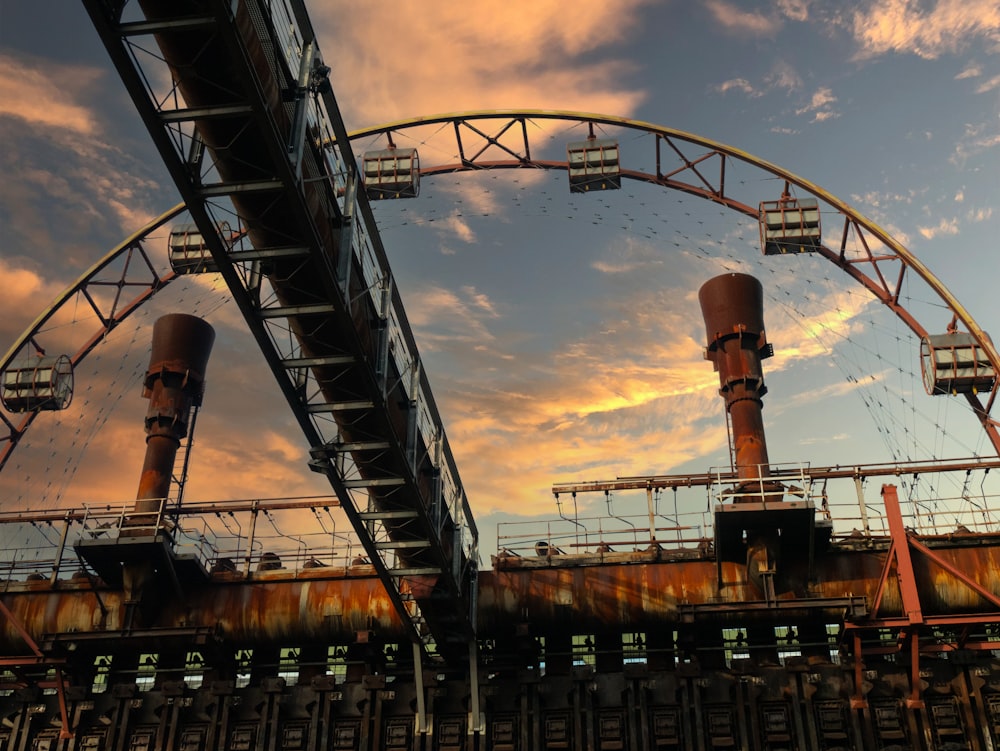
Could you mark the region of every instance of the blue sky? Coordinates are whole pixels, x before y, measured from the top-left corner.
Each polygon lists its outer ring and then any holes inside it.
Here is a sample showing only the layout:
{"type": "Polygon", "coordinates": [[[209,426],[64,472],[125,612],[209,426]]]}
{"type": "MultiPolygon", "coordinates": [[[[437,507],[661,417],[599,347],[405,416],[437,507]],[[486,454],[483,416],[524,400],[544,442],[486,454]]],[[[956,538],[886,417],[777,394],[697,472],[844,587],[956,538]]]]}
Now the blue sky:
{"type": "MultiPolygon", "coordinates": [[[[889,382],[885,372],[915,369],[913,344],[892,348],[901,333],[859,290],[812,258],[767,266],[754,250],[756,228],[704,202],[633,183],[614,193],[569,197],[562,173],[509,172],[427,179],[417,200],[377,206],[377,216],[471,502],[484,529],[501,519],[552,514],[551,482],[701,470],[726,463],[725,429],[715,376],[699,354],[704,342],[695,294],[701,283],[727,267],[762,275],[773,299],[764,315],[778,356],[765,364],[770,391],[764,407],[772,461],[849,464],[892,456],[878,425],[924,424],[929,440],[914,454],[987,452],[967,413],[912,391],[912,375],[889,382]],[[874,378],[890,387],[861,395],[851,379],[874,378]],[[946,420],[955,438],[939,445],[931,427],[946,420]],[[810,320],[826,320],[826,338],[807,334],[810,320]],[[882,409],[905,415],[880,423],[882,409]],[[894,361],[872,363],[872,351],[894,361]]],[[[350,129],[422,115],[477,109],[551,109],[593,112],[647,121],[732,145],[816,183],[883,227],[930,267],[987,331],[999,330],[995,275],[1000,216],[996,189],[1000,155],[1000,9],[994,1],[756,2],[492,2],[461,3],[313,3],[311,10],[340,107],[350,129]]],[[[0,305],[0,337],[11,342],[58,292],[108,249],[179,200],[81,6],[51,2],[43,24],[36,4],[0,0],[0,267],[7,281],[0,305]]],[[[162,306],[203,310],[220,331],[189,492],[204,498],[324,492],[305,468],[305,451],[234,313],[200,280],[162,306]]],[[[134,492],[140,464],[142,403],[134,371],[144,368],[141,334],[110,343],[115,353],[136,350],[114,396],[77,397],[73,412],[53,422],[0,478],[10,503],[124,499],[134,492]],[[82,436],[63,448],[59,432],[82,436]]],[[[583,134],[561,126],[538,126],[539,143],[556,150],[583,134]]],[[[943,331],[949,320],[934,315],[934,300],[914,299],[925,326],[943,331]]],[[[449,157],[441,137],[425,136],[424,163],[449,157]]],[[[762,182],[760,200],[775,200],[781,186],[762,182]]],[[[620,135],[624,162],[642,147],[620,135]]]]}

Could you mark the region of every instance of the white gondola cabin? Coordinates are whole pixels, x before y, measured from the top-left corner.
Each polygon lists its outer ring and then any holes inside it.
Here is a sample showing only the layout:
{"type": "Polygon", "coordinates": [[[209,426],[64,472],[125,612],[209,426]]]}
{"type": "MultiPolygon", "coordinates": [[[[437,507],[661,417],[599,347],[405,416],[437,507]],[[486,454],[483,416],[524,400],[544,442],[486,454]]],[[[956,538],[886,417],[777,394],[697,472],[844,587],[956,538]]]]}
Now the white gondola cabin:
{"type": "Polygon", "coordinates": [[[814,252],[820,247],[821,241],[820,213],[817,200],[813,199],[804,199],[784,198],[777,201],[769,201],[761,202],[759,208],[760,237],[762,250],[765,255],[810,252],[814,252]]]}
{"type": "Polygon", "coordinates": [[[584,141],[569,143],[567,147],[567,157],[570,191],[574,193],[584,193],[593,190],[619,189],[621,185],[620,154],[618,140],[592,137],[584,141]]]}
{"type": "Polygon", "coordinates": [[[944,334],[926,336],[921,343],[921,364],[925,389],[930,395],[953,394],[972,394],[992,391],[996,380],[996,372],[984,348],[971,334],[964,332],[952,332],[944,334]]]}
{"type": "MultiPolygon", "coordinates": [[[[177,274],[196,273],[212,273],[218,271],[218,266],[213,259],[207,243],[199,228],[193,223],[174,225],[169,235],[168,242],[168,257],[172,270],[177,274]]],[[[228,249],[232,246],[233,233],[229,223],[221,222],[218,227],[219,236],[228,249]]]]}
{"type": "Polygon", "coordinates": [[[72,399],[74,385],[72,363],[67,355],[46,357],[31,357],[11,364],[2,374],[2,387],[0,387],[0,398],[6,410],[16,413],[62,410],[69,406],[72,399]]]}
{"type": "Polygon", "coordinates": [[[415,148],[390,148],[385,150],[371,151],[363,154],[362,161],[365,190],[369,200],[416,197],[419,193],[419,154],[415,148]]]}

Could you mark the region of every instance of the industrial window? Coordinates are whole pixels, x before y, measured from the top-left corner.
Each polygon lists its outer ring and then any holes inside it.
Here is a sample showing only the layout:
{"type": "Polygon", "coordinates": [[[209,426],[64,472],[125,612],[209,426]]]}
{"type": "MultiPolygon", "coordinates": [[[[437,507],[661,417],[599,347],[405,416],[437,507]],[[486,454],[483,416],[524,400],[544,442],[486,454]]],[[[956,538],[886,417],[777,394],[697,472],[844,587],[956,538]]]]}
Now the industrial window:
{"type": "MultiPolygon", "coordinates": [[[[986,640],[989,642],[1000,642],[1000,627],[993,625],[987,625],[985,628],[986,640]]],[[[994,649],[990,651],[993,657],[1000,657],[1000,649],[994,649]]],[[[1000,646],[999,644],[994,646],[1000,646]]]]}
{"type": "Polygon", "coordinates": [[[830,659],[833,664],[840,664],[840,653],[839,644],[841,629],[841,624],[833,623],[831,624],[826,624],[826,628],[827,640],[830,652],[830,659]]]}
{"type": "Polygon", "coordinates": [[[384,647],[384,654],[387,665],[391,666],[396,664],[399,650],[399,644],[393,643],[387,643],[384,647]]]}
{"type": "Polygon", "coordinates": [[[196,651],[186,653],[185,666],[184,681],[189,689],[196,689],[202,687],[204,680],[204,659],[201,653],[196,651]]]}
{"type": "Polygon", "coordinates": [[[278,677],[283,678],[287,686],[292,686],[298,684],[299,670],[299,654],[297,649],[289,647],[283,647],[280,651],[279,666],[278,677]]]}
{"type": "Polygon", "coordinates": [[[572,637],[572,664],[575,666],[581,666],[585,665],[594,666],[596,661],[595,656],[595,642],[593,634],[574,634],[572,637]]]}
{"type": "MultiPolygon", "coordinates": [[[[885,628],[878,630],[878,637],[882,646],[887,647],[895,647],[898,641],[897,634],[893,629],[885,628]]],[[[882,659],[886,662],[895,663],[897,656],[893,651],[882,655],[882,659]]]]}
{"type": "Polygon", "coordinates": [[[724,628],[723,633],[724,653],[727,666],[732,666],[734,660],[747,660],[750,656],[745,632],[736,628],[724,628]]]}
{"type": "Polygon", "coordinates": [[[55,668],[49,668],[46,672],[46,680],[51,687],[43,690],[43,695],[55,695],[58,693],[55,687],[57,679],[57,673],[55,668]]]}
{"type": "Polygon", "coordinates": [[[327,674],[334,678],[335,683],[340,684],[345,682],[347,671],[347,648],[343,646],[329,646],[327,660],[327,674]]]}
{"type": "MultiPolygon", "coordinates": [[[[8,696],[13,695],[15,689],[7,687],[13,685],[18,680],[16,675],[11,670],[3,670],[0,674],[0,696],[8,696]]],[[[0,745],[0,749],[4,746],[0,745]]]]}
{"type": "Polygon", "coordinates": [[[779,661],[783,666],[789,657],[800,657],[802,653],[799,644],[798,635],[794,627],[790,626],[774,626],[775,638],[779,661]]]}
{"type": "Polygon", "coordinates": [[[136,684],[139,691],[149,691],[154,687],[158,656],[156,653],[145,653],[140,655],[136,678],[136,684]]]}
{"type": "Polygon", "coordinates": [[[624,663],[629,664],[647,664],[647,652],[646,637],[645,633],[639,632],[626,632],[621,635],[622,641],[622,650],[624,663]]]}
{"type": "Polygon", "coordinates": [[[435,660],[438,653],[437,647],[437,643],[432,641],[424,646],[426,654],[431,661],[435,660]]]}
{"type": "Polygon", "coordinates": [[[31,747],[33,751],[53,751],[59,742],[58,731],[47,730],[43,730],[35,737],[31,747]]]}
{"type": "Polygon", "coordinates": [[[251,677],[251,665],[253,658],[253,649],[241,649],[236,651],[236,662],[237,666],[235,688],[244,688],[249,685],[251,677]]]}
{"type": "Polygon", "coordinates": [[[95,669],[91,692],[96,694],[105,693],[108,687],[110,669],[112,657],[109,655],[96,656],[94,664],[95,669]]]}
{"type": "Polygon", "coordinates": [[[495,639],[484,639],[478,641],[480,664],[487,666],[493,664],[495,657],[495,639]]]}

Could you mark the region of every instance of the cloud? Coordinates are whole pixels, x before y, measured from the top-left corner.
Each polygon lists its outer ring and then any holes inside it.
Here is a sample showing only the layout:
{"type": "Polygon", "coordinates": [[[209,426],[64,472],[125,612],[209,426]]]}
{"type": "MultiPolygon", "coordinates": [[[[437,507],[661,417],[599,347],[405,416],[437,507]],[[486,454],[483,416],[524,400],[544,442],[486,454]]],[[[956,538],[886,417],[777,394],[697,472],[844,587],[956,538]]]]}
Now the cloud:
{"type": "MultiPolygon", "coordinates": [[[[592,322],[573,338],[546,339],[544,350],[538,351],[522,332],[501,325],[501,319],[488,320],[489,345],[470,351],[466,343],[478,325],[467,320],[473,309],[471,291],[437,292],[434,297],[440,317],[464,320],[451,339],[427,328],[435,322],[425,315],[414,326],[417,340],[424,343],[429,332],[439,352],[449,352],[455,360],[436,363],[435,391],[463,479],[479,516],[499,510],[522,514],[549,501],[552,483],[672,472],[688,462],[726,463],[724,406],[717,394],[718,379],[702,355],[704,333],[694,291],[707,272],[700,259],[696,269],[672,263],[670,289],[654,290],[635,280],[651,278],[654,260],[645,244],[611,250],[590,265],[613,283],[616,294],[591,298],[578,314],[592,322]]],[[[828,362],[831,351],[864,328],[861,318],[876,303],[871,296],[853,291],[817,293],[806,300],[796,298],[796,313],[790,316],[786,304],[769,303],[769,339],[781,345],[775,358],[767,363],[772,376],[806,362],[828,362]]],[[[792,271],[779,278],[770,277],[769,286],[793,285],[801,281],[792,271]]],[[[838,380],[836,394],[852,393],[852,387],[838,380]]]]}
{"type": "Polygon", "coordinates": [[[932,59],[962,50],[978,38],[988,40],[1000,32],[1000,8],[994,0],[938,0],[930,4],[918,3],[913,0],[878,0],[869,7],[855,11],[851,23],[861,57],[872,57],[889,53],[905,53],[928,59],[932,59]]]}
{"type": "Polygon", "coordinates": [[[960,80],[977,77],[982,75],[982,69],[978,64],[972,63],[955,76],[955,80],[960,80]]]}
{"type": "Polygon", "coordinates": [[[799,22],[805,22],[809,20],[809,11],[812,0],[779,0],[777,4],[782,14],[791,20],[799,22]]]}
{"type": "Polygon", "coordinates": [[[980,83],[974,91],[978,94],[988,93],[1000,87],[1000,74],[980,83]]]}
{"type": "Polygon", "coordinates": [[[459,211],[455,210],[452,214],[445,219],[441,224],[444,226],[461,241],[467,244],[472,244],[476,242],[476,237],[474,233],[459,211]]]}
{"type": "Polygon", "coordinates": [[[759,98],[775,90],[794,91],[802,88],[802,79],[794,68],[783,60],[778,60],[773,66],[771,71],[763,79],[762,85],[756,86],[745,78],[736,78],[728,80],[714,86],[714,90],[722,94],[733,92],[741,93],[751,98],[759,98]]]}
{"type": "Polygon", "coordinates": [[[816,112],[813,118],[813,122],[822,122],[840,117],[839,113],[827,110],[816,112]]]}
{"type": "Polygon", "coordinates": [[[942,218],[936,226],[928,227],[918,227],[918,232],[926,239],[932,239],[940,235],[957,235],[959,231],[958,221],[955,218],[949,219],[942,218]]]}
{"type": "MultiPolygon", "coordinates": [[[[16,60],[0,53],[0,140],[12,147],[0,151],[0,170],[6,178],[0,182],[0,204],[5,205],[7,221],[0,242],[0,253],[10,258],[19,258],[24,266],[47,265],[71,278],[102,253],[149,221],[159,212],[152,210],[161,189],[155,175],[162,171],[159,161],[129,154],[121,148],[120,102],[99,108],[94,105],[107,82],[104,73],[84,66],[67,67],[28,57],[16,60]],[[93,243],[104,244],[103,248],[88,247],[93,243]]],[[[172,197],[160,202],[165,206],[177,200],[172,197]]]]}
{"type": "Polygon", "coordinates": [[[769,327],[768,338],[775,343],[775,359],[768,370],[778,371],[791,366],[797,361],[826,357],[836,346],[862,330],[861,316],[876,303],[874,298],[856,294],[852,289],[827,293],[819,299],[804,300],[796,307],[794,317],[790,316],[783,320],[782,325],[769,327]]]}
{"type": "Polygon", "coordinates": [[[1000,133],[994,124],[978,123],[966,123],[962,136],[956,144],[953,154],[949,160],[954,164],[962,164],[968,159],[984,152],[1000,146],[1000,133]]]}
{"type": "Polygon", "coordinates": [[[721,83],[715,86],[716,90],[723,94],[729,93],[731,91],[738,91],[753,97],[761,96],[764,93],[756,91],[750,82],[743,78],[736,78],[721,83]]]}
{"type": "Polygon", "coordinates": [[[321,4],[310,12],[326,47],[334,85],[341,108],[357,124],[379,123],[416,115],[474,109],[517,108],[556,108],[611,112],[628,115],[646,98],[646,92],[626,84],[635,66],[609,52],[612,45],[627,38],[627,34],[641,23],[641,10],[653,0],[626,0],[613,4],[590,0],[574,5],[570,11],[560,0],[538,0],[528,5],[498,4],[483,0],[462,3],[396,4],[365,3],[345,15],[337,5],[321,4]]]}
{"type": "Polygon", "coordinates": [[[829,119],[839,117],[839,114],[832,110],[832,105],[838,101],[829,87],[822,87],[814,92],[808,104],[795,110],[795,115],[800,115],[813,114],[813,122],[820,122],[829,119]]]}
{"type": "Polygon", "coordinates": [[[757,36],[774,36],[780,29],[782,24],[780,19],[774,16],[767,16],[760,13],[744,10],[725,0],[707,0],[706,7],[713,17],[727,32],[757,36]]]}
{"type": "Polygon", "coordinates": [[[478,345],[494,342],[496,337],[489,329],[486,321],[500,316],[492,300],[472,286],[464,286],[456,292],[439,286],[426,286],[406,293],[406,312],[411,325],[420,331],[419,337],[421,349],[433,350],[445,344],[478,345]]]}
{"type": "Polygon", "coordinates": [[[765,81],[769,88],[774,89],[783,89],[789,91],[794,91],[802,88],[803,82],[797,70],[791,65],[783,60],[779,60],[774,65],[771,72],[766,76],[765,81]]]}
{"type": "Polygon", "coordinates": [[[622,242],[609,249],[609,255],[613,252],[614,258],[600,258],[592,261],[591,268],[604,274],[614,274],[619,275],[637,272],[649,273],[657,268],[662,267],[665,262],[661,248],[655,246],[651,243],[641,241],[629,236],[622,242]]]}
{"type": "Polygon", "coordinates": [[[11,260],[0,256],[0,276],[4,281],[4,294],[0,296],[0,335],[8,345],[13,343],[47,302],[55,297],[62,289],[62,285],[51,279],[47,279],[37,271],[21,267],[11,260]]]}
{"type": "Polygon", "coordinates": [[[83,66],[64,66],[47,61],[19,59],[0,53],[0,116],[11,116],[23,119],[34,126],[68,131],[78,135],[92,136],[97,128],[97,122],[91,110],[77,99],[87,100],[85,95],[103,75],[103,71],[83,66]]]}

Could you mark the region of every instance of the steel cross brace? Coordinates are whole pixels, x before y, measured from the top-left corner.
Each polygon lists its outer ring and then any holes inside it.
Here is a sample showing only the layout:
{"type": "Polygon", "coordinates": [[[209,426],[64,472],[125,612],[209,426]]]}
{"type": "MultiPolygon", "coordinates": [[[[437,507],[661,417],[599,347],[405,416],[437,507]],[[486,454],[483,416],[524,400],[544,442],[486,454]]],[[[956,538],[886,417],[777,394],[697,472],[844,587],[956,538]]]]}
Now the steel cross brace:
{"type": "Polygon", "coordinates": [[[58,699],[61,723],[60,734],[60,739],[71,739],[74,735],[70,728],[65,693],[65,684],[62,671],[63,661],[46,657],[38,645],[25,628],[4,603],[0,600],[0,612],[18,632],[34,655],[26,660],[15,658],[8,658],[3,660],[3,664],[11,666],[29,664],[39,665],[55,668],[55,687],[58,699]]]}
{"type": "Polygon", "coordinates": [[[926,616],[922,611],[910,550],[918,552],[939,566],[1000,610],[1000,598],[920,541],[904,527],[896,487],[892,485],[883,485],[882,495],[890,531],[890,544],[873,600],[871,611],[872,619],[867,622],[848,624],[847,628],[853,632],[855,667],[855,693],[851,700],[853,706],[864,706],[865,702],[861,692],[863,669],[861,630],[868,628],[899,628],[899,648],[908,640],[910,649],[911,693],[905,704],[911,708],[923,708],[923,702],[920,698],[920,629],[927,625],[957,626],[996,621],[996,614],[957,614],[946,616],[926,616]],[[894,561],[896,566],[896,571],[904,612],[902,618],[877,618],[894,561]]]}

